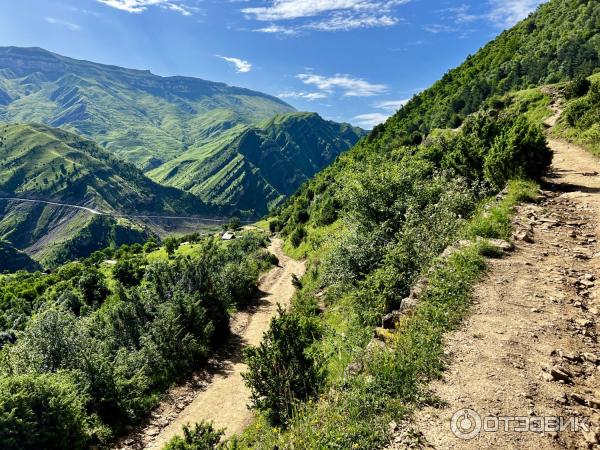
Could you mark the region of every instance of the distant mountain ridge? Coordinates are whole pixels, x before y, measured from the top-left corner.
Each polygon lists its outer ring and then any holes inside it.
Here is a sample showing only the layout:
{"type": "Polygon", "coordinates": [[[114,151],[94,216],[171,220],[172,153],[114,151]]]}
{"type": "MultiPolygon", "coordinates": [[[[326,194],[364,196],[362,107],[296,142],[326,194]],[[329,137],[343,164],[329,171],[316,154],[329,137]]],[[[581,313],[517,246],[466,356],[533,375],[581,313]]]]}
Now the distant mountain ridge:
{"type": "Polygon", "coordinates": [[[0,120],[8,122],[37,122],[70,129],[94,140],[119,156],[143,168],[157,165],[181,154],[192,146],[208,142],[216,134],[240,124],[252,125],[281,113],[295,112],[294,108],[276,97],[250,90],[190,77],[161,77],[148,71],[136,70],[72,59],[38,48],[2,47],[0,51],[0,120]]]}
{"type": "Polygon", "coordinates": [[[320,170],[334,161],[341,153],[355,145],[366,132],[357,127],[324,120],[316,113],[294,113],[276,116],[257,127],[240,127],[223,134],[221,138],[206,145],[189,151],[148,173],[151,178],[163,184],[177,187],[195,194],[205,201],[224,206],[229,205],[242,209],[250,209],[263,214],[295,192],[297,188],[320,170]]]}
{"type": "Polygon", "coordinates": [[[0,47],[0,123],[40,123],[74,132],[93,140],[116,156],[135,165],[157,182],[182,189],[197,195],[206,203],[214,203],[229,211],[243,211],[251,215],[262,214],[280,203],[303,183],[354,145],[366,133],[359,128],[328,121],[313,113],[297,113],[294,108],[276,97],[247,89],[189,77],[160,77],[147,71],[128,69],[69,58],[38,48],[0,47]]]}

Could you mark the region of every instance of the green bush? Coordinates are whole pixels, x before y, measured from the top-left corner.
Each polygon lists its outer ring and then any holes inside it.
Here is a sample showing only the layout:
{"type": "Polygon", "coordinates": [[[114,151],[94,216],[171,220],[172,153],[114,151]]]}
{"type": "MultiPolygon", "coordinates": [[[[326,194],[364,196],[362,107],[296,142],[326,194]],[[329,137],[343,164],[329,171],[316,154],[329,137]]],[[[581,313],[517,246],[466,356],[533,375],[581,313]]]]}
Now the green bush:
{"type": "Polygon", "coordinates": [[[304,227],[302,226],[297,226],[292,232],[289,237],[290,243],[291,243],[293,247],[297,247],[301,244],[303,240],[306,235],[306,231],[304,227]]]}
{"type": "Polygon", "coordinates": [[[195,424],[194,429],[187,425],[183,426],[183,437],[177,436],[171,439],[163,448],[163,450],[217,450],[225,448],[220,442],[224,433],[222,430],[215,430],[212,424],[203,422],[195,424]]]}
{"type": "Polygon", "coordinates": [[[82,395],[72,378],[64,374],[55,373],[40,375],[23,375],[8,377],[0,377],[0,448],[7,450],[45,449],[49,450],[78,449],[88,448],[90,437],[85,409],[86,397],[82,395]]]}
{"type": "Polygon", "coordinates": [[[315,394],[321,381],[321,377],[314,358],[307,350],[316,338],[316,330],[312,323],[301,319],[297,315],[285,313],[281,309],[278,316],[272,320],[269,330],[265,333],[263,340],[259,346],[246,348],[244,353],[248,367],[248,371],[242,375],[251,392],[251,405],[259,410],[264,412],[273,424],[284,424],[292,417],[297,403],[315,394]]]}
{"type": "Polygon", "coordinates": [[[570,99],[575,98],[581,97],[587,94],[591,86],[591,82],[586,78],[580,76],[566,85],[564,91],[566,98],[570,99]]]}
{"type": "Polygon", "coordinates": [[[484,168],[485,178],[497,189],[503,188],[510,178],[519,178],[538,179],[547,171],[552,159],[552,153],[547,145],[545,137],[540,127],[532,125],[525,117],[520,116],[509,129],[502,132],[493,145],[485,159],[484,168]]]}

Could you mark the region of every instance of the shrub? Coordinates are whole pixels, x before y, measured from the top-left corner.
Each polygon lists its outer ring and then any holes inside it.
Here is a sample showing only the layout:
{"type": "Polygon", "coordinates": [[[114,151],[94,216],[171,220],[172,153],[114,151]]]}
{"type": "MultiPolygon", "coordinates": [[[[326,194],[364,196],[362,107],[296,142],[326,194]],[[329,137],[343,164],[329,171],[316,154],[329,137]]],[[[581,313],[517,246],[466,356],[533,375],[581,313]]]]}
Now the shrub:
{"type": "Polygon", "coordinates": [[[587,94],[591,86],[591,82],[587,78],[583,77],[579,77],[567,84],[564,91],[566,97],[569,99],[581,97],[587,94]]]}
{"type": "Polygon", "coordinates": [[[138,285],[143,277],[144,271],[143,267],[141,265],[140,261],[132,259],[127,259],[125,260],[119,260],[112,270],[113,277],[126,287],[130,287],[138,285]]]}
{"type": "Polygon", "coordinates": [[[179,239],[178,239],[174,237],[169,237],[165,239],[163,243],[167,252],[168,256],[171,257],[179,247],[179,239]]]}
{"type": "Polygon", "coordinates": [[[529,123],[525,117],[520,116],[511,127],[501,133],[490,150],[485,160],[484,167],[485,178],[497,189],[503,188],[507,181],[512,178],[520,178],[539,179],[545,172],[551,163],[552,153],[547,145],[545,137],[541,129],[529,123]]]}
{"type": "Polygon", "coordinates": [[[269,329],[265,334],[262,343],[257,347],[248,347],[244,352],[248,366],[248,371],[242,375],[251,392],[251,406],[265,412],[272,424],[285,424],[292,416],[297,402],[304,400],[314,394],[321,381],[321,375],[318,370],[314,358],[306,351],[315,339],[316,330],[312,323],[301,319],[293,314],[286,314],[280,308],[278,317],[273,319],[269,329]]]}
{"type": "Polygon", "coordinates": [[[291,243],[293,247],[297,247],[301,244],[303,240],[306,235],[306,231],[304,227],[302,226],[298,226],[291,233],[289,238],[291,243]]]}
{"type": "Polygon", "coordinates": [[[224,448],[224,446],[220,444],[221,439],[224,434],[223,430],[215,430],[212,424],[203,422],[195,424],[194,429],[187,425],[183,426],[183,437],[177,436],[173,438],[164,446],[163,450],[216,450],[224,448]]]}
{"type": "Polygon", "coordinates": [[[66,375],[58,373],[38,375],[22,375],[0,378],[0,448],[7,450],[42,449],[87,449],[90,437],[86,421],[85,405],[86,399],[77,389],[72,379],[66,375]]]}

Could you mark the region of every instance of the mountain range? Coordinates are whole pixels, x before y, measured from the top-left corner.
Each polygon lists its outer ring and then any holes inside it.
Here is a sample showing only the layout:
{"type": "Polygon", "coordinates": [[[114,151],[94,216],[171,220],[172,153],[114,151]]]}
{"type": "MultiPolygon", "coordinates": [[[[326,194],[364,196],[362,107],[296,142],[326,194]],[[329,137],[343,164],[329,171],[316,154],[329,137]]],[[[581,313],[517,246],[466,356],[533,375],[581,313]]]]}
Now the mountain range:
{"type": "MultiPolygon", "coordinates": [[[[239,215],[258,217],[281,203],[303,183],[359,141],[367,133],[358,128],[325,120],[315,113],[300,113],[276,97],[246,89],[189,77],[161,77],[146,71],[128,69],[72,59],[38,48],[2,47],[0,51],[0,123],[6,123],[0,130],[2,162],[0,166],[0,193],[6,199],[16,197],[85,206],[118,215],[201,215],[209,218],[239,215]]],[[[94,215],[85,210],[64,208],[53,205],[0,200],[0,237],[47,264],[83,255],[102,246],[140,240],[152,233],[140,220],[94,215]]],[[[161,226],[152,232],[164,232],[161,226]]]]}

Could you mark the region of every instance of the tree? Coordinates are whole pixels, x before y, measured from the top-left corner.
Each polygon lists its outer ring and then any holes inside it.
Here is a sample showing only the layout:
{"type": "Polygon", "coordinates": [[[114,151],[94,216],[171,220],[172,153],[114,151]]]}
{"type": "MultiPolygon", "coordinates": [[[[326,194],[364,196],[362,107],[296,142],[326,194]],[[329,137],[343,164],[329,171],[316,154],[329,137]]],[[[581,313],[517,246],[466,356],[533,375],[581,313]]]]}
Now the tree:
{"type": "Polygon", "coordinates": [[[128,259],[124,260],[119,260],[112,270],[113,276],[114,278],[126,287],[132,287],[139,284],[143,276],[144,270],[139,261],[134,259],[128,259]]]}
{"type": "Polygon", "coordinates": [[[104,277],[96,268],[87,268],[86,269],[79,279],[78,286],[82,294],[85,303],[95,309],[100,306],[109,294],[110,292],[105,282],[104,277]]]}
{"type": "Polygon", "coordinates": [[[173,237],[167,237],[163,242],[165,248],[169,257],[173,257],[172,256],[178,248],[179,246],[179,241],[177,238],[173,237]]]}

